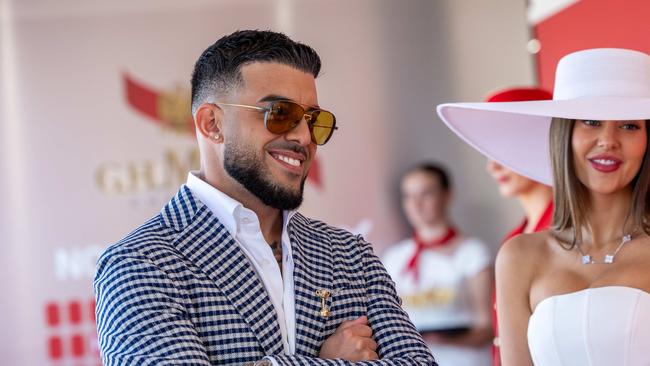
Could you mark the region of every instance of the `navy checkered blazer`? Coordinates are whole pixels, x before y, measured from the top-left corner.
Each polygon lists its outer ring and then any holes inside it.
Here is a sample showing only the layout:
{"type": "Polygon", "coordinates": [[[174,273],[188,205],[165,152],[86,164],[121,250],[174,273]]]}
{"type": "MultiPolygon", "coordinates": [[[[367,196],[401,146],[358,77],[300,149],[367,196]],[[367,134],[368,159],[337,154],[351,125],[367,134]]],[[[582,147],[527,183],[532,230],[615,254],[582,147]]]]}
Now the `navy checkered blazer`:
{"type": "Polygon", "coordinates": [[[184,185],[159,214],[116,244],[108,248],[99,259],[95,282],[97,327],[102,358],[105,365],[241,365],[271,356],[281,365],[350,365],[344,360],[324,360],[316,358],[321,345],[343,321],[367,315],[377,343],[380,360],[363,362],[358,365],[436,365],[431,354],[400,305],[391,279],[367,242],[358,236],[296,214],[287,226],[294,257],[296,352],[293,356],[284,355],[280,329],[274,308],[259,277],[239,245],[206,206],[184,185]],[[314,293],[319,289],[328,289],[334,294],[327,300],[331,313],[328,318],[320,317],[321,299],[314,293]]]}

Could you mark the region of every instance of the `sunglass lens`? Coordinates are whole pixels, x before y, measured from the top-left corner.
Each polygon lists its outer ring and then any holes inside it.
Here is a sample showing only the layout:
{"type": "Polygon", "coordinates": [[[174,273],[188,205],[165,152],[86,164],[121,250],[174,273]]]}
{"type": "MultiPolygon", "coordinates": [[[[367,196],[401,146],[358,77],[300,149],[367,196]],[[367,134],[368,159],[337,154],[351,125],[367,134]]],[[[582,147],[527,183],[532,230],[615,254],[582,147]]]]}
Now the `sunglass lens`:
{"type": "Polygon", "coordinates": [[[311,126],[311,130],[312,140],[318,145],[323,145],[329,140],[332,135],[335,128],[335,116],[331,112],[325,111],[313,111],[311,114],[311,119],[313,122],[311,126]]]}
{"type": "Polygon", "coordinates": [[[272,133],[281,134],[286,132],[297,126],[302,119],[304,114],[304,109],[299,104],[283,101],[276,101],[271,104],[268,114],[266,124],[267,129],[272,133]]]}
{"type": "MultiPolygon", "coordinates": [[[[271,132],[277,134],[282,134],[287,132],[296,127],[302,120],[306,112],[304,108],[299,104],[289,101],[276,101],[271,104],[266,117],[266,128],[271,132]]],[[[315,110],[307,112],[310,116],[309,120],[311,136],[313,142],[319,145],[325,144],[331,137],[335,128],[335,117],[331,112],[320,110],[315,110]]]]}

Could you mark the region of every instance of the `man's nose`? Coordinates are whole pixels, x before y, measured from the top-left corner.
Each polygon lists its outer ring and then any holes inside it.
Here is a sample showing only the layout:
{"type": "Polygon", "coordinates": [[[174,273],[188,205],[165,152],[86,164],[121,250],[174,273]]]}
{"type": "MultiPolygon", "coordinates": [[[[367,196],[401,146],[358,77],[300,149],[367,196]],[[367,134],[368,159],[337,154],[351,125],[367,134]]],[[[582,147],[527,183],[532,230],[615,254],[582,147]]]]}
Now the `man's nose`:
{"type": "Polygon", "coordinates": [[[297,126],[296,126],[285,134],[287,140],[294,141],[298,143],[303,146],[308,146],[312,141],[309,123],[307,121],[308,116],[303,116],[303,117],[297,126]]]}

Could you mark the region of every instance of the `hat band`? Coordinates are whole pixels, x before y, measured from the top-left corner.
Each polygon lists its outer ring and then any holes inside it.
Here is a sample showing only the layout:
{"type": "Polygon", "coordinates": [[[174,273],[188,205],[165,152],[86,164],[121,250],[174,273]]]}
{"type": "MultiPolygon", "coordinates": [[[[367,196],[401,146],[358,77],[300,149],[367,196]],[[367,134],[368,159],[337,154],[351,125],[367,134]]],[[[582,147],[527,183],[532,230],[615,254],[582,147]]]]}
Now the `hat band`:
{"type": "Polygon", "coordinates": [[[632,98],[650,98],[650,83],[633,82],[626,80],[623,81],[619,80],[594,80],[592,81],[583,81],[579,83],[574,81],[556,85],[554,92],[554,100],[567,100],[585,97],[609,97],[632,98]]]}

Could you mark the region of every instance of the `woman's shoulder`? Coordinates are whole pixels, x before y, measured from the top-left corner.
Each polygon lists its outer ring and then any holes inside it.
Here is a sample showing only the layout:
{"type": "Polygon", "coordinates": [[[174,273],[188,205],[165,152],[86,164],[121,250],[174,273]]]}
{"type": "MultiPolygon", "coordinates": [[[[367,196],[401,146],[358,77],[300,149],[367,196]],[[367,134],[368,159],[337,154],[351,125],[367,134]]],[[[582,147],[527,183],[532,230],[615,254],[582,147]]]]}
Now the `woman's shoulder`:
{"type": "Polygon", "coordinates": [[[542,231],[534,233],[520,234],[510,239],[503,244],[499,250],[497,256],[497,265],[501,263],[506,265],[510,263],[519,267],[523,264],[530,264],[543,262],[544,258],[548,257],[550,247],[550,243],[554,240],[552,234],[548,231],[542,231]]]}

